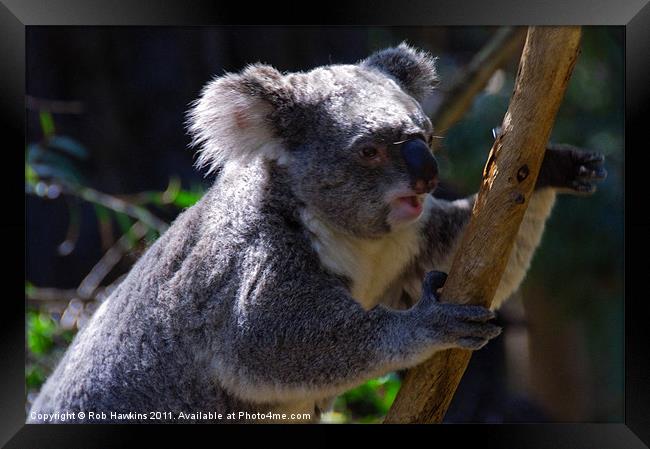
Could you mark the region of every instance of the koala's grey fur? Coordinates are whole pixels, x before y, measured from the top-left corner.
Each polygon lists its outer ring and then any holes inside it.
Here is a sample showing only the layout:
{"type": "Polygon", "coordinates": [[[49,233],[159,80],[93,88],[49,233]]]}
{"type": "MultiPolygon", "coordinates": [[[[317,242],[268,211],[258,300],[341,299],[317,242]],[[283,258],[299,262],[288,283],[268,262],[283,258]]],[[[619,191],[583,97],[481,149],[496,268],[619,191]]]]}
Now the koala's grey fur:
{"type": "MultiPolygon", "coordinates": [[[[494,313],[481,307],[441,304],[434,298],[435,286],[421,287],[425,273],[433,269],[447,271],[459,238],[470,215],[474,197],[449,203],[426,194],[423,215],[416,222],[395,224],[386,198],[408,187],[408,176],[400,156],[387,152],[382,166],[364,166],[357,157],[359,148],[371,142],[396,142],[416,135],[428,140],[433,130],[419,103],[436,81],[434,59],[403,44],[376,54],[356,65],[330,65],[304,73],[282,74],[268,65],[251,65],[240,73],[217,78],[208,84],[190,112],[189,127],[201,149],[198,163],[220,173],[214,185],[196,205],[185,211],[145,254],[77,336],[31,408],[33,413],[78,412],[209,412],[270,411],[311,413],[314,420],[328,399],[371,378],[420,363],[436,351],[451,347],[478,349],[501,331],[489,321],[494,313]]],[[[495,308],[518,287],[523,278],[556,196],[551,184],[535,191],[495,301],[495,308]]]]}

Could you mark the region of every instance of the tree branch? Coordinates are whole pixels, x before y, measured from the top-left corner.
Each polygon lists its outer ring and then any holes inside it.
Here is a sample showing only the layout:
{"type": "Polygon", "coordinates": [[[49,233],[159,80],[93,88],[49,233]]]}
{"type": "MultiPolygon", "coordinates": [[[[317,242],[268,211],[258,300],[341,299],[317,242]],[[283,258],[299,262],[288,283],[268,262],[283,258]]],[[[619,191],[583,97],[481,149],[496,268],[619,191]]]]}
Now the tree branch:
{"type": "Polygon", "coordinates": [[[143,207],[132,204],[116,197],[85,186],[75,185],[68,183],[64,183],[59,180],[58,182],[61,186],[64,193],[75,195],[89,202],[101,205],[112,210],[123,213],[143,223],[149,227],[156,230],[162,235],[170,226],[143,207]]]}
{"type": "MultiPolygon", "coordinates": [[[[454,300],[489,306],[496,291],[510,254],[518,230],[534,187],[557,111],[561,102],[578,54],[580,27],[530,27],[520,62],[515,88],[502,127],[502,132],[495,141],[484,169],[483,181],[472,215],[454,260],[442,294],[442,301],[454,300]]],[[[408,371],[400,391],[386,418],[385,423],[426,423],[441,422],[471,357],[471,351],[457,349],[437,352],[431,359],[408,371]]]]}
{"type": "Polygon", "coordinates": [[[134,245],[146,235],[148,228],[141,222],[137,220],[126,233],[121,236],[118,240],[102,257],[95,265],[81,283],[77,289],[77,294],[82,298],[87,298],[92,297],[94,293],[104,279],[123,257],[125,253],[132,249],[134,245]]]}
{"type": "Polygon", "coordinates": [[[438,134],[443,134],[464,116],[466,112],[471,106],[475,97],[485,86],[497,69],[503,66],[522,47],[526,32],[526,27],[503,27],[497,31],[491,40],[476,54],[460,77],[454,82],[446,95],[431,117],[434,128],[438,134]]]}

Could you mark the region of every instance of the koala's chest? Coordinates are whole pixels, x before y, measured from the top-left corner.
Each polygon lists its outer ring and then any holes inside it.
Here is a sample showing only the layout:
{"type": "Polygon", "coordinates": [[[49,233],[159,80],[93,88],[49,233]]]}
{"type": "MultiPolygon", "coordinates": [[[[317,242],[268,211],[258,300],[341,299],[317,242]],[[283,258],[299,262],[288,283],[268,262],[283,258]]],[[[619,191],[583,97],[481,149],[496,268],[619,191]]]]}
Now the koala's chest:
{"type": "Polygon", "coordinates": [[[379,302],[387,289],[402,273],[406,265],[410,260],[415,251],[411,239],[400,240],[388,239],[385,241],[368,244],[355,245],[351,250],[350,259],[354,258],[354,263],[341,267],[352,280],[351,294],[356,299],[367,309],[371,308],[379,302]]]}
{"type": "Polygon", "coordinates": [[[414,229],[406,229],[390,234],[383,238],[370,240],[356,238],[335,232],[312,220],[309,227],[312,232],[312,244],[319,256],[321,263],[332,272],[345,276],[351,280],[351,295],[356,300],[366,309],[370,309],[381,301],[383,296],[391,285],[403,272],[408,263],[412,260],[419,248],[418,232],[414,229]]]}

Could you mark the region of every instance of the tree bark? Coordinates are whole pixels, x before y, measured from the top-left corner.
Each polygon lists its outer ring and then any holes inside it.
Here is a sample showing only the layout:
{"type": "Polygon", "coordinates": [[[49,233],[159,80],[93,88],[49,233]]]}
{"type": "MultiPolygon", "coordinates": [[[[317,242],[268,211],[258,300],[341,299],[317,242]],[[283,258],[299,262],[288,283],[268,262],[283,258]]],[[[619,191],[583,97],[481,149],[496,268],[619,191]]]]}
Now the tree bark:
{"type": "MultiPolygon", "coordinates": [[[[513,94],[502,125],[502,131],[493,144],[483,174],[483,181],[473,210],[472,217],[463,236],[441,296],[442,301],[483,305],[489,307],[498,286],[534,187],[554,121],[578,55],[581,27],[530,27],[523,50],[513,94]]],[[[439,352],[422,364],[408,371],[400,391],[384,423],[434,423],[441,422],[471,357],[471,350],[452,349],[439,352]]]]}

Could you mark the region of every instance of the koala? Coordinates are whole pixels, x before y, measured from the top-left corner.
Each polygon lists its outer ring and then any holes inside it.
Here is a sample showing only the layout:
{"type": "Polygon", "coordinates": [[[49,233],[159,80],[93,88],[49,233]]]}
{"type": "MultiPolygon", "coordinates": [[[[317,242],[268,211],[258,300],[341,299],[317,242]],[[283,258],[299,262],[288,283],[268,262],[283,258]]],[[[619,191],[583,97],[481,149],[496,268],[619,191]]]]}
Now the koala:
{"type": "MultiPolygon", "coordinates": [[[[433,129],[420,104],[437,82],[434,57],[403,43],[378,52],[354,65],[328,65],[305,72],[284,74],[269,65],[257,64],[210,81],[188,113],[188,127],[199,150],[197,164],[217,174],[214,184],[197,204],[180,214],[169,229],[143,255],[76,337],[35,401],[27,422],[42,422],[48,413],[78,412],[72,422],[94,422],[87,412],[106,413],[102,422],[285,422],[297,413],[306,413],[314,422],[333,397],[372,378],[419,364],[437,351],[449,348],[479,349],[501,332],[491,321],[495,311],[483,307],[438,302],[438,292],[472,211],[474,196],[450,202],[431,196],[438,182],[438,164],[430,148],[433,129]],[[221,414],[180,419],[178,414],[200,412],[221,414]]],[[[605,174],[602,156],[568,147],[550,147],[492,307],[496,309],[522,282],[558,192],[591,193],[605,174]]]]}

